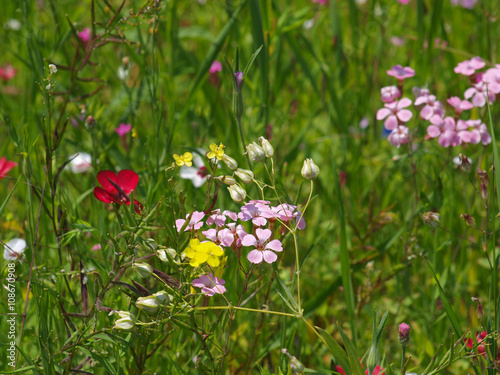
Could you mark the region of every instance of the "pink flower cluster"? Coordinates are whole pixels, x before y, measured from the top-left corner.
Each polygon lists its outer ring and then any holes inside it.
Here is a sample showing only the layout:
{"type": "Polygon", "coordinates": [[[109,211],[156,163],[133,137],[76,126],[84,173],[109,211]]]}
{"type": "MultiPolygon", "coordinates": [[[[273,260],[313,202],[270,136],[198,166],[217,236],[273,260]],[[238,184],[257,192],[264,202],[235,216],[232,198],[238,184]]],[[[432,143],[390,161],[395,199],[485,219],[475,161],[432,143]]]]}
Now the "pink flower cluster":
{"type": "Polygon", "coordinates": [[[281,242],[277,239],[273,239],[273,234],[279,235],[284,233],[284,227],[278,227],[279,222],[288,226],[296,224],[298,229],[304,229],[306,225],[301,212],[297,210],[295,206],[284,203],[277,206],[271,206],[269,201],[259,200],[249,202],[241,207],[240,212],[236,213],[231,211],[215,209],[203,223],[206,213],[195,211],[187,215],[186,219],[176,219],[176,231],[192,231],[195,237],[199,237],[198,232],[205,224],[209,227],[216,226],[200,232],[206,239],[222,247],[232,249],[240,258],[242,247],[250,247],[251,250],[246,257],[250,263],[257,264],[264,262],[271,264],[277,260],[277,252],[281,252],[283,248],[281,242]],[[247,232],[242,222],[252,222],[252,233],[247,232]],[[229,218],[233,222],[227,222],[229,218]]]}

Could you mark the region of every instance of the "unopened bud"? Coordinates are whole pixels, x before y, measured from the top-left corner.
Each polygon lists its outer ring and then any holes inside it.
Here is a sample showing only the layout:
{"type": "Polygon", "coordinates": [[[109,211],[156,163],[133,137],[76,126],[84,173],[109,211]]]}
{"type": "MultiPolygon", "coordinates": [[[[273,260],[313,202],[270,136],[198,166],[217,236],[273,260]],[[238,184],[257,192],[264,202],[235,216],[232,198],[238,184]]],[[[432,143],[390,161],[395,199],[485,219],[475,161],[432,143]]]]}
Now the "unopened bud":
{"type": "Polygon", "coordinates": [[[222,158],[222,160],[226,165],[229,168],[233,170],[236,170],[238,167],[238,165],[235,159],[231,157],[226,154],[224,154],[222,158]]]}
{"type": "Polygon", "coordinates": [[[422,219],[425,225],[426,225],[432,228],[436,228],[439,225],[440,221],[440,216],[438,213],[429,211],[430,212],[427,212],[422,215],[422,219]]]}
{"type": "Polygon", "coordinates": [[[480,185],[481,189],[481,195],[482,199],[486,201],[488,198],[488,192],[486,184],[483,182],[482,181],[480,185]]]}
{"type": "Polygon", "coordinates": [[[241,92],[242,87],[244,82],[243,76],[243,72],[239,71],[238,70],[235,74],[234,72],[234,81],[236,89],[237,93],[241,92]]]}
{"type": "Polygon", "coordinates": [[[467,172],[470,170],[471,166],[471,162],[469,158],[465,155],[461,154],[459,154],[459,166],[462,171],[467,172]]]}
{"type": "Polygon", "coordinates": [[[467,226],[471,227],[475,227],[476,223],[475,224],[475,220],[471,215],[467,214],[463,214],[459,216],[466,222],[467,226]]]}
{"type": "Polygon", "coordinates": [[[145,263],[133,263],[132,268],[136,273],[138,273],[141,278],[149,278],[152,274],[153,271],[151,266],[149,264],[145,263]]]}
{"type": "Polygon", "coordinates": [[[135,316],[131,313],[127,311],[118,311],[114,313],[117,313],[120,317],[121,318],[115,321],[115,325],[113,327],[114,329],[125,330],[130,330],[134,327],[135,321],[135,316]]]}
{"type": "Polygon", "coordinates": [[[249,158],[254,162],[262,162],[265,158],[265,153],[263,148],[253,141],[252,143],[247,146],[246,147],[249,158]]]}
{"type": "Polygon", "coordinates": [[[483,315],[484,317],[484,312],[483,307],[479,299],[475,297],[471,297],[472,301],[477,303],[477,307],[476,312],[479,319],[482,319],[483,315]]]}
{"type": "Polygon", "coordinates": [[[227,188],[233,201],[237,203],[241,203],[245,200],[246,196],[246,194],[245,190],[241,187],[239,185],[235,184],[236,185],[232,185],[227,188]]]}
{"type": "Polygon", "coordinates": [[[303,375],[305,370],[304,366],[295,356],[291,356],[286,348],[284,348],[281,350],[283,354],[287,355],[290,359],[290,370],[291,368],[292,375],[303,375]]]}
{"type": "Polygon", "coordinates": [[[168,292],[163,291],[159,291],[159,292],[153,294],[154,298],[155,296],[156,298],[160,304],[166,304],[172,301],[172,296],[167,293],[168,292]]]}
{"type": "Polygon", "coordinates": [[[168,262],[169,260],[169,255],[171,259],[175,259],[177,255],[177,252],[172,248],[168,248],[166,249],[158,249],[156,252],[159,259],[164,262],[168,262]]]}
{"type": "Polygon", "coordinates": [[[227,185],[235,185],[237,183],[234,177],[225,175],[227,176],[222,176],[222,177],[221,181],[227,185]]]}
{"type": "Polygon", "coordinates": [[[410,338],[410,329],[411,329],[409,325],[405,323],[401,323],[399,326],[399,340],[402,346],[406,346],[409,344],[410,338]]]}
{"type": "Polygon", "coordinates": [[[317,178],[319,174],[320,170],[318,166],[314,163],[312,159],[308,158],[304,162],[301,172],[302,177],[308,180],[312,180],[317,178]]]}
{"type": "Polygon", "coordinates": [[[153,296],[149,296],[145,297],[139,297],[136,302],[136,307],[142,310],[148,314],[152,314],[156,312],[158,310],[159,304],[157,299],[153,296]]]}
{"type": "Polygon", "coordinates": [[[266,157],[270,158],[271,157],[272,157],[274,153],[274,149],[270,143],[267,139],[263,137],[259,137],[259,140],[264,151],[266,157]]]}
{"type": "Polygon", "coordinates": [[[235,172],[235,175],[241,179],[245,184],[247,184],[251,183],[254,177],[254,176],[253,172],[249,170],[243,169],[238,168],[235,172]]]}

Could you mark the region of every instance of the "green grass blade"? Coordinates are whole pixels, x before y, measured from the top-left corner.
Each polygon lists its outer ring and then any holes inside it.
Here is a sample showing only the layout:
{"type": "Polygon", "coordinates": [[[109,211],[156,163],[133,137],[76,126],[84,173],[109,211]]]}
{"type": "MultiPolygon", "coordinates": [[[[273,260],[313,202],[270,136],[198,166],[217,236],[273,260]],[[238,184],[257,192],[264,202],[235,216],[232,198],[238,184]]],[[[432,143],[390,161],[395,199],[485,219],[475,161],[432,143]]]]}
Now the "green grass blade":
{"type": "Polygon", "coordinates": [[[359,355],[357,350],[355,346],[343,330],[339,324],[339,330],[341,334],[344,345],[348,354],[350,364],[353,375],[363,375],[365,374],[359,360],[359,355]]]}
{"type": "Polygon", "coordinates": [[[352,373],[351,366],[349,362],[349,358],[347,356],[345,352],[335,339],[324,330],[318,327],[316,328],[326,343],[330,351],[334,357],[337,364],[339,364],[347,375],[351,375],[352,373]]]}

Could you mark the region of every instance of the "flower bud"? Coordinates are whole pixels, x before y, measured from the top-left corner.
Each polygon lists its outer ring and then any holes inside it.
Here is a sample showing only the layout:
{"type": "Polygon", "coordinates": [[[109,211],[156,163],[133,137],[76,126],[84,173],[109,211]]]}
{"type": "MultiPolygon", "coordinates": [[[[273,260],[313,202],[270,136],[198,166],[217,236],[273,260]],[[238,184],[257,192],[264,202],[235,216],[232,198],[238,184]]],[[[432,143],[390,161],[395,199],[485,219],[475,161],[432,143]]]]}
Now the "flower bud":
{"type": "Polygon", "coordinates": [[[234,72],[234,82],[236,87],[236,91],[239,93],[241,92],[242,86],[244,82],[243,76],[243,72],[239,71],[238,70],[235,74],[234,72]]]}
{"type": "Polygon", "coordinates": [[[154,298],[155,296],[156,298],[160,304],[166,304],[172,301],[172,296],[167,293],[168,292],[163,291],[159,291],[159,292],[153,294],[154,298]]]}
{"type": "Polygon", "coordinates": [[[253,141],[252,143],[247,146],[246,145],[247,152],[250,158],[253,162],[262,162],[265,158],[265,153],[263,148],[253,141]]]}
{"type": "Polygon", "coordinates": [[[222,175],[224,176],[218,176],[214,178],[216,178],[227,185],[233,185],[237,183],[234,177],[232,176],[222,175]]]}
{"type": "Polygon", "coordinates": [[[136,307],[141,310],[142,310],[148,314],[152,314],[156,312],[158,309],[159,305],[158,301],[155,296],[148,296],[146,297],[139,297],[136,302],[136,307]]]}
{"type": "Polygon", "coordinates": [[[235,184],[236,185],[232,185],[227,188],[233,201],[237,203],[241,203],[245,200],[246,196],[246,194],[245,190],[241,187],[239,185],[235,184]]]}
{"type": "Polygon", "coordinates": [[[166,248],[168,249],[158,249],[156,252],[159,259],[164,262],[169,262],[169,255],[170,257],[170,258],[175,259],[177,255],[177,253],[174,249],[170,248],[166,248]]]}
{"type": "Polygon", "coordinates": [[[439,225],[440,221],[440,216],[438,213],[429,211],[430,212],[427,212],[422,215],[422,219],[425,225],[426,225],[432,228],[436,228],[439,225]]]}
{"type": "Polygon", "coordinates": [[[55,74],[57,72],[57,68],[56,65],[52,64],[49,64],[48,69],[49,67],[49,71],[51,74],[55,74]]]}
{"type": "Polygon", "coordinates": [[[226,154],[224,154],[222,158],[222,160],[226,165],[229,168],[233,170],[236,170],[238,167],[238,165],[235,159],[231,157],[230,157],[226,154]]]}
{"type": "Polygon", "coordinates": [[[410,336],[410,329],[411,329],[409,325],[403,322],[399,326],[399,340],[402,346],[406,346],[409,344],[410,336]]]}
{"type": "Polygon", "coordinates": [[[302,177],[308,180],[312,180],[317,178],[319,174],[320,170],[318,166],[314,163],[312,159],[308,158],[304,162],[301,172],[302,177]]]}
{"type": "Polygon", "coordinates": [[[136,273],[138,273],[141,278],[149,278],[151,275],[153,271],[151,266],[149,264],[145,263],[133,263],[132,268],[136,273]]]}
{"type": "Polygon", "coordinates": [[[235,172],[235,175],[241,179],[245,184],[247,184],[251,183],[254,177],[254,176],[253,172],[249,170],[243,169],[238,168],[235,172]]]}
{"type": "Polygon", "coordinates": [[[291,359],[290,364],[290,368],[292,372],[293,375],[300,375],[304,374],[304,367],[302,363],[294,356],[292,356],[291,359]]]}
{"type": "Polygon", "coordinates": [[[475,224],[475,220],[471,215],[467,214],[463,214],[459,216],[466,222],[467,226],[471,227],[475,227],[476,223],[475,224]]]}
{"type": "Polygon", "coordinates": [[[113,328],[116,329],[128,331],[130,330],[134,327],[134,323],[135,324],[133,320],[129,318],[123,318],[115,321],[113,328]]]}
{"type": "Polygon", "coordinates": [[[264,151],[265,155],[265,156],[269,158],[273,156],[274,152],[274,149],[270,143],[266,138],[262,137],[260,137],[259,140],[264,151]]]}
{"type": "Polygon", "coordinates": [[[243,85],[244,81],[243,74],[240,70],[234,74],[233,85],[233,97],[232,108],[235,117],[239,122],[243,114],[244,108],[242,90],[243,85]]]}

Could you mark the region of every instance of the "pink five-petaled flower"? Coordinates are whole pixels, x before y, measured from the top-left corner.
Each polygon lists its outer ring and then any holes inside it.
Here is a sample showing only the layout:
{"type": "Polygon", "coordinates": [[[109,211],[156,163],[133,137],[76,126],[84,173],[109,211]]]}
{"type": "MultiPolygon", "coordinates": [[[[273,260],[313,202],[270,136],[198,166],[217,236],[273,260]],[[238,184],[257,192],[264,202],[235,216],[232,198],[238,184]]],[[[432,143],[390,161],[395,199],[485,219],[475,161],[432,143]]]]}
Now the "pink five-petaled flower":
{"type": "Polygon", "coordinates": [[[408,121],[412,118],[412,113],[410,110],[404,109],[412,104],[411,100],[407,98],[402,98],[401,100],[390,103],[386,103],[384,108],[379,109],[376,116],[377,120],[381,120],[385,118],[384,127],[388,130],[392,130],[396,129],[400,122],[404,123],[408,121]]]}
{"type": "Polygon", "coordinates": [[[458,97],[449,97],[451,98],[447,99],[448,104],[455,108],[455,114],[460,115],[464,110],[468,110],[473,108],[473,105],[467,100],[462,100],[458,97]]]}
{"type": "Polygon", "coordinates": [[[387,74],[396,78],[400,81],[404,80],[404,79],[412,77],[415,75],[415,72],[412,68],[408,67],[403,67],[400,65],[396,65],[391,67],[391,69],[387,71],[387,74]]]}
{"type": "Polygon", "coordinates": [[[1,157],[0,160],[0,180],[5,177],[10,170],[16,166],[17,166],[17,163],[12,161],[8,161],[5,157],[1,157]]]}
{"type": "Polygon", "coordinates": [[[125,135],[131,131],[132,127],[132,125],[131,124],[127,124],[121,123],[116,129],[115,127],[115,132],[121,137],[125,136],[125,135]]]}
{"type": "Polygon", "coordinates": [[[221,227],[225,225],[226,219],[228,217],[234,221],[238,220],[237,219],[237,215],[236,213],[231,211],[225,210],[221,213],[219,208],[211,212],[213,214],[208,217],[206,222],[208,226],[211,226],[214,222],[216,225],[216,227],[221,227]]]}
{"type": "Polygon", "coordinates": [[[247,258],[251,263],[258,264],[262,263],[264,261],[270,264],[277,260],[277,256],[274,252],[280,252],[283,250],[281,242],[278,240],[272,240],[269,242],[267,242],[272,234],[271,230],[258,228],[257,227],[256,232],[257,239],[253,234],[249,234],[244,237],[242,241],[242,246],[253,246],[256,248],[247,255],[247,258]]]}
{"type": "Polygon", "coordinates": [[[396,86],[387,86],[382,88],[381,89],[381,98],[384,103],[391,103],[400,98],[401,94],[399,90],[396,86]]]}
{"type": "Polygon", "coordinates": [[[491,143],[491,137],[487,130],[487,126],[479,120],[470,120],[464,121],[459,119],[456,128],[460,138],[464,143],[468,143],[477,144],[481,142],[485,145],[491,143]]]}
{"type": "Polygon", "coordinates": [[[225,281],[216,277],[212,273],[208,273],[210,274],[200,276],[200,278],[192,280],[192,286],[198,288],[202,288],[202,293],[210,297],[216,294],[222,294],[226,292],[226,288],[222,285],[226,283],[225,281]]]}
{"type": "Polygon", "coordinates": [[[245,229],[242,224],[236,225],[236,223],[228,223],[227,226],[228,228],[231,232],[236,243],[235,243],[237,248],[241,248],[242,246],[242,240],[247,234],[246,230],[245,229]]]}
{"type": "Polygon", "coordinates": [[[426,96],[419,96],[415,101],[415,106],[417,106],[425,104],[422,109],[420,113],[421,118],[428,120],[435,115],[444,116],[444,110],[441,102],[437,100],[434,95],[428,95],[426,96]]]}
{"type": "Polygon", "coordinates": [[[461,62],[454,68],[454,72],[457,74],[461,74],[466,76],[470,76],[474,74],[475,74],[476,70],[482,69],[485,65],[485,63],[482,58],[478,57],[474,57],[470,60],[466,60],[461,62]]]}
{"type": "Polygon", "coordinates": [[[435,115],[429,120],[432,124],[427,128],[427,132],[430,137],[433,138],[439,137],[438,144],[443,147],[456,146],[460,144],[462,139],[457,135],[455,121],[454,119],[448,116],[443,119],[441,116],[435,115]]]}
{"type": "Polygon", "coordinates": [[[495,94],[498,94],[500,91],[500,86],[497,82],[488,83],[481,81],[473,85],[475,87],[470,87],[463,93],[466,100],[472,98],[472,104],[476,107],[480,108],[485,106],[486,102],[486,97],[487,99],[489,95],[490,103],[495,101],[495,94]]]}
{"type": "Polygon", "coordinates": [[[285,223],[287,223],[295,218],[298,229],[302,230],[306,228],[306,223],[300,211],[296,211],[296,206],[285,203],[275,207],[271,207],[272,211],[275,212],[276,218],[277,218],[285,223]]]}
{"type": "Polygon", "coordinates": [[[246,221],[251,220],[254,225],[259,227],[263,226],[267,224],[267,219],[275,216],[271,209],[265,204],[257,201],[255,202],[250,202],[241,208],[241,212],[237,215],[242,221],[246,221]]]}
{"type": "Polygon", "coordinates": [[[401,144],[404,144],[408,142],[409,130],[409,128],[405,126],[401,125],[394,129],[388,137],[389,142],[394,146],[398,147],[399,148],[401,144]]]}
{"type": "Polygon", "coordinates": [[[234,240],[234,238],[233,234],[230,229],[225,228],[218,231],[213,228],[206,231],[201,232],[205,237],[213,242],[218,245],[221,245],[225,247],[229,247],[233,244],[234,240]]]}
{"type": "MultiPolygon", "coordinates": [[[[117,174],[112,171],[107,170],[101,171],[97,174],[97,179],[102,187],[94,187],[94,196],[99,200],[106,203],[113,203],[130,205],[131,201],[129,195],[135,188],[139,180],[139,176],[132,170],[122,170],[117,174]]],[[[140,214],[143,205],[136,200],[134,200],[134,207],[136,212],[140,214]]]]}
{"type": "MultiPolygon", "coordinates": [[[[201,222],[205,215],[203,212],[194,211],[192,214],[188,214],[185,218],[189,218],[189,222],[184,231],[192,230],[192,229],[196,230],[201,228],[203,226],[203,222],[201,222]]],[[[187,220],[181,219],[177,219],[175,223],[176,223],[176,227],[178,232],[180,232],[186,221],[187,220]]]]}
{"type": "Polygon", "coordinates": [[[219,61],[215,60],[214,60],[210,68],[209,69],[209,74],[214,74],[218,72],[222,71],[222,65],[219,61]]]}

